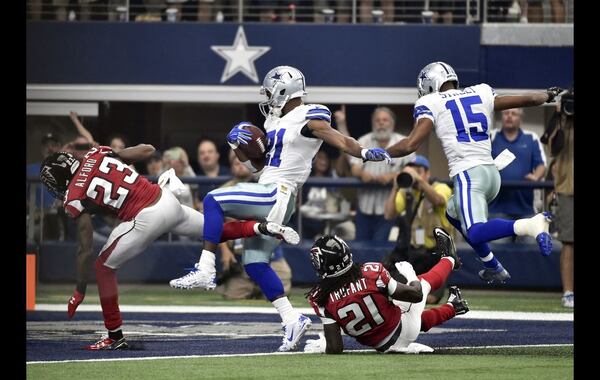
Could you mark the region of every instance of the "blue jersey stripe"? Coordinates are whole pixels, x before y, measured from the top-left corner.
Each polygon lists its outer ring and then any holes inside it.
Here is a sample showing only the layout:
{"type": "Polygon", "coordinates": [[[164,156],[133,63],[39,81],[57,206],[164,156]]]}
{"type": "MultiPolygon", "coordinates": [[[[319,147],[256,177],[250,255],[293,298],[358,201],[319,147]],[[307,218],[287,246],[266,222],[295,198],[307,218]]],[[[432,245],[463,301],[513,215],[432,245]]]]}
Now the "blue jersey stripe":
{"type": "Polygon", "coordinates": [[[413,114],[413,118],[415,119],[419,116],[425,114],[429,115],[433,117],[433,114],[428,107],[427,107],[423,105],[415,107],[413,114]]]}
{"type": "Polygon", "coordinates": [[[277,192],[277,188],[270,193],[257,193],[240,191],[228,192],[218,193],[214,193],[213,196],[216,197],[235,195],[241,195],[255,197],[262,197],[266,198],[274,196],[277,192]]]}
{"type": "Polygon", "coordinates": [[[328,116],[324,115],[307,115],[306,118],[306,120],[324,120],[330,122],[331,120],[332,119],[328,116]]]}
{"type": "Polygon", "coordinates": [[[467,171],[464,171],[464,174],[467,181],[467,187],[468,207],[468,212],[470,220],[470,221],[471,226],[474,222],[472,213],[471,194],[471,181],[467,171]]]}
{"type": "Polygon", "coordinates": [[[259,206],[268,205],[273,205],[277,202],[275,200],[271,201],[262,202],[256,201],[252,201],[232,200],[225,200],[223,201],[216,201],[220,204],[227,204],[231,203],[249,205],[255,205],[259,206]]]}
{"type": "Polygon", "coordinates": [[[307,111],[307,114],[314,113],[325,113],[331,115],[331,113],[328,109],[322,108],[314,108],[307,111]]]}

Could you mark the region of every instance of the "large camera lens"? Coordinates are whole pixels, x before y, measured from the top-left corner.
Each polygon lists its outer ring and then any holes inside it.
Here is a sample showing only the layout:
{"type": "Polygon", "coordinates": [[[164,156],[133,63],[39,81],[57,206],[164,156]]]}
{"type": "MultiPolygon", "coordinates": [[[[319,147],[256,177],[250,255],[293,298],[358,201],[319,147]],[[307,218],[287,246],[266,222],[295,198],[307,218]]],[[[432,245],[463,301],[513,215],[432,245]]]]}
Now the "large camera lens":
{"type": "Polygon", "coordinates": [[[413,176],[410,174],[405,172],[401,172],[396,178],[396,182],[399,188],[407,188],[412,186],[414,181],[413,176]]]}
{"type": "Polygon", "coordinates": [[[569,116],[573,116],[574,114],[574,92],[573,90],[569,90],[568,92],[561,97],[561,112],[566,115],[569,116]]]}

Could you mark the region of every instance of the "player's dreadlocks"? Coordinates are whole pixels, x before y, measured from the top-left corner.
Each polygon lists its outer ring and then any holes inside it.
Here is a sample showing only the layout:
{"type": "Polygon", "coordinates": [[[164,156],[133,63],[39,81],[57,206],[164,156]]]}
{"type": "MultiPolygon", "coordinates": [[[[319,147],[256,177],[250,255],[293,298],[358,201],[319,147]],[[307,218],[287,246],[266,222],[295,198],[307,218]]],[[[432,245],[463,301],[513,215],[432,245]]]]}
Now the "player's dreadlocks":
{"type": "Polygon", "coordinates": [[[338,277],[328,277],[322,280],[305,294],[306,299],[312,297],[319,306],[324,306],[327,302],[328,297],[330,293],[336,291],[350,283],[354,282],[363,277],[359,263],[353,263],[350,269],[345,273],[338,277]]]}

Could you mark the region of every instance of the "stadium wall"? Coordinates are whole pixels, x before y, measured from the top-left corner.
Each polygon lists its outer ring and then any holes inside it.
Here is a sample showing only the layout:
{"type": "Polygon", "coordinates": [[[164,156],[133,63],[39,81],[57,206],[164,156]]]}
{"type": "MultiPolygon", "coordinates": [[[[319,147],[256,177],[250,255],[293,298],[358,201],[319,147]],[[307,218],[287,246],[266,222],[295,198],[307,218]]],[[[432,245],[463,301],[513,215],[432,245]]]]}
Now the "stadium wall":
{"type": "MultiPolygon", "coordinates": [[[[220,102],[253,102],[257,99],[256,84],[271,67],[284,64],[300,67],[310,81],[308,86],[317,93],[328,97],[328,102],[344,102],[344,92],[335,89],[346,88],[345,98],[352,98],[354,88],[372,88],[376,99],[388,95],[387,102],[410,103],[415,100],[415,77],[424,64],[437,60],[451,63],[456,70],[463,86],[486,81],[499,89],[524,89],[545,88],[552,84],[567,86],[573,81],[573,45],[568,42],[555,46],[538,39],[524,46],[510,39],[492,39],[487,27],[474,26],[382,25],[303,25],[170,23],[28,22],[27,26],[26,75],[28,90],[40,85],[85,85],[102,100],[123,100],[168,101],[169,92],[188,93],[198,86],[220,102]],[[262,47],[268,50],[254,60],[256,76],[238,73],[228,78],[223,77],[226,62],[213,48],[232,46],[242,30],[245,41],[244,49],[262,47]],[[97,92],[100,86],[129,85],[121,98],[114,98],[115,94],[97,92]],[[141,92],[137,86],[156,85],[141,92]]],[[[90,100],[93,95],[74,92],[69,95],[74,100],[90,100]]],[[[43,93],[27,91],[28,100],[44,97],[43,93]]],[[[522,28],[518,31],[524,36],[532,33],[522,28]]],[[[506,34],[506,30],[498,28],[497,33],[506,34]]],[[[203,101],[193,96],[189,101],[203,101]]]]}

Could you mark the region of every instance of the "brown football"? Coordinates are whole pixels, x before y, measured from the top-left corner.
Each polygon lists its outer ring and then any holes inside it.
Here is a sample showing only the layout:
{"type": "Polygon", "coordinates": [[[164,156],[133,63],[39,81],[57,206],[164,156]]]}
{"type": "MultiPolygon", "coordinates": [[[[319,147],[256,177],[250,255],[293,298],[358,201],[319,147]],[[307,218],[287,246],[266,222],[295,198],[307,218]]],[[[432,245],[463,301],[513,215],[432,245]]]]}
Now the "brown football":
{"type": "Polygon", "coordinates": [[[265,157],[267,150],[268,143],[267,139],[265,135],[261,129],[253,125],[249,125],[242,127],[247,130],[252,134],[251,139],[247,144],[239,144],[238,149],[241,149],[244,153],[249,159],[254,160],[261,161],[265,157]]]}

